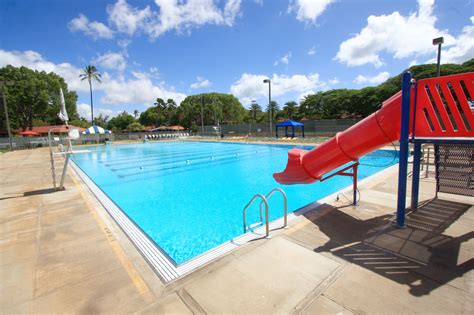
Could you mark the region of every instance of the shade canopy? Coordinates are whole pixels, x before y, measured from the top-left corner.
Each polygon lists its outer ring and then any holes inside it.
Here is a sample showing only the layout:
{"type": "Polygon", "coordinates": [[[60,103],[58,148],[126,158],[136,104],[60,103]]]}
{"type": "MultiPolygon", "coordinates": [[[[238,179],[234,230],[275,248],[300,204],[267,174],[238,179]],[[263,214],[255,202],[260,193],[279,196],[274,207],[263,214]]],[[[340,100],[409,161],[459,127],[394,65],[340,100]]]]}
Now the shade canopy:
{"type": "Polygon", "coordinates": [[[95,126],[95,125],[88,128],[84,131],[81,133],[85,135],[92,134],[110,134],[112,133],[110,130],[102,128],[103,127],[95,126]]]}
{"type": "Polygon", "coordinates": [[[19,132],[17,133],[18,135],[29,136],[37,136],[41,134],[38,133],[30,130],[26,130],[26,131],[19,132]]]}
{"type": "Polygon", "coordinates": [[[298,127],[304,126],[304,124],[297,122],[296,122],[292,120],[289,120],[276,124],[277,127],[295,127],[300,126],[298,127]]]}
{"type": "Polygon", "coordinates": [[[304,124],[291,120],[287,120],[287,121],[282,122],[275,125],[275,134],[278,139],[278,128],[284,127],[285,129],[285,137],[289,137],[294,138],[295,136],[295,127],[300,127],[301,129],[301,133],[303,138],[305,137],[304,132],[304,124]],[[291,127],[291,134],[288,133],[288,128],[291,127]]]}

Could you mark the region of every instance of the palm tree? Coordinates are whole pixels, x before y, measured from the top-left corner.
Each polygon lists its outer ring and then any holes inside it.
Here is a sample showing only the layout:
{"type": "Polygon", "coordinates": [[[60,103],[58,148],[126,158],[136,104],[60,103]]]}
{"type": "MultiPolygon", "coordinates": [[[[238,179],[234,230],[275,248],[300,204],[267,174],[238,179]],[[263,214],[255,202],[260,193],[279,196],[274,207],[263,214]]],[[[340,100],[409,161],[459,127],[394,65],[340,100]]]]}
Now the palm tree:
{"type": "MultiPolygon", "coordinates": [[[[271,107],[272,119],[275,119],[280,109],[278,103],[275,101],[271,101],[271,107]]],[[[267,105],[266,110],[267,113],[269,113],[270,106],[267,105]]]]}
{"type": "Polygon", "coordinates": [[[254,102],[253,101],[250,107],[250,112],[253,119],[255,121],[257,120],[257,116],[259,112],[260,113],[262,109],[260,105],[258,103],[254,102]]]}
{"type": "Polygon", "coordinates": [[[287,118],[290,119],[295,119],[296,115],[298,111],[298,106],[296,102],[294,101],[289,101],[287,102],[286,102],[284,107],[283,108],[284,111],[287,118]]]}
{"type": "Polygon", "coordinates": [[[82,81],[87,79],[89,84],[90,89],[91,107],[91,122],[95,121],[94,120],[93,113],[93,105],[92,84],[92,80],[94,80],[100,83],[101,83],[101,75],[98,71],[95,66],[89,65],[83,69],[83,73],[82,73],[78,76],[81,78],[81,82],[82,81]]]}

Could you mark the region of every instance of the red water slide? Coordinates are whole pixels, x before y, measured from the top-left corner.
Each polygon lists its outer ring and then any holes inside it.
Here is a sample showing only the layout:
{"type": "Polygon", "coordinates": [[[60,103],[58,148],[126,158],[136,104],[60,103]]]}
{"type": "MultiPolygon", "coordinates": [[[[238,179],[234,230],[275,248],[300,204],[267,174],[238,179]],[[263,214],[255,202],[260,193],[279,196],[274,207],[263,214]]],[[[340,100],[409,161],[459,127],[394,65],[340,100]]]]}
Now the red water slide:
{"type": "MultiPolygon", "coordinates": [[[[380,109],[363,120],[311,150],[292,149],[288,153],[288,162],[284,171],[273,175],[277,182],[284,184],[308,184],[319,180],[327,173],[351,161],[356,161],[361,157],[390,143],[399,140],[400,136],[402,93],[398,92],[383,103],[380,109]]],[[[474,97],[474,72],[421,80],[412,87],[411,95],[410,122],[410,135],[414,130],[416,137],[474,137],[474,122],[473,101],[471,97],[474,97]],[[415,94],[417,99],[416,111],[414,110],[415,94]],[[416,121],[414,129],[412,121],[416,121]]]]}

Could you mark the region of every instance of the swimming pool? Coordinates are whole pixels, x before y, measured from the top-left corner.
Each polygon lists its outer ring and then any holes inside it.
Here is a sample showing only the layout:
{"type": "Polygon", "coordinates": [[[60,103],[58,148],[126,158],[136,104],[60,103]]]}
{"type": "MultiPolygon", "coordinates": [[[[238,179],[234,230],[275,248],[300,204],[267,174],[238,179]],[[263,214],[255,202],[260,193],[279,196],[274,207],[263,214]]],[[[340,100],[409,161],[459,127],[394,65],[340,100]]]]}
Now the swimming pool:
{"type": "MultiPolygon", "coordinates": [[[[276,145],[212,142],[175,141],[177,142],[164,142],[90,147],[91,152],[75,155],[73,159],[77,166],[152,240],[160,247],[175,264],[179,265],[243,233],[243,223],[242,212],[245,205],[257,193],[266,194],[275,187],[283,187],[288,197],[288,212],[293,211],[342,189],[351,184],[351,178],[336,176],[323,183],[318,182],[313,184],[281,186],[272,177],[273,173],[284,169],[287,161],[287,151],[295,146],[305,149],[312,148],[290,145],[276,145]]],[[[380,150],[361,158],[358,174],[360,180],[398,162],[395,152],[380,150]]],[[[276,195],[270,201],[270,221],[283,216],[282,198],[276,195]]],[[[259,221],[258,202],[248,210],[248,223],[259,221]]]]}

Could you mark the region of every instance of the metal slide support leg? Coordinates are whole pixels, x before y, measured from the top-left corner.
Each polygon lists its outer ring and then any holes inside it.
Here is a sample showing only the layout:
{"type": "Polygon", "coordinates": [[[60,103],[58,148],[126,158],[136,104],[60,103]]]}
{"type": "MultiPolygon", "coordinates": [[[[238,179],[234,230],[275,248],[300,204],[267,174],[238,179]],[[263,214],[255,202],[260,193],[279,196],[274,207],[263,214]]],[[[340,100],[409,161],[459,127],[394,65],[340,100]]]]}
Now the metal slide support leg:
{"type": "Polygon", "coordinates": [[[418,205],[419,185],[420,174],[421,154],[421,143],[415,142],[414,149],[413,167],[412,174],[412,181],[411,202],[411,209],[417,209],[418,205]]]}
{"type": "Polygon", "coordinates": [[[353,205],[356,206],[357,204],[357,180],[358,164],[355,164],[353,168],[353,205]]]}
{"type": "Polygon", "coordinates": [[[405,223],[406,198],[407,182],[408,152],[409,147],[408,144],[409,127],[410,107],[411,75],[408,71],[403,74],[402,87],[402,94],[401,125],[400,134],[399,167],[398,189],[397,210],[397,223],[398,227],[404,227],[405,223]]]}

